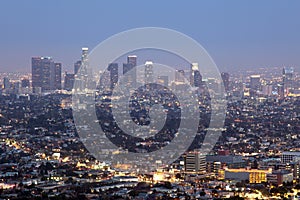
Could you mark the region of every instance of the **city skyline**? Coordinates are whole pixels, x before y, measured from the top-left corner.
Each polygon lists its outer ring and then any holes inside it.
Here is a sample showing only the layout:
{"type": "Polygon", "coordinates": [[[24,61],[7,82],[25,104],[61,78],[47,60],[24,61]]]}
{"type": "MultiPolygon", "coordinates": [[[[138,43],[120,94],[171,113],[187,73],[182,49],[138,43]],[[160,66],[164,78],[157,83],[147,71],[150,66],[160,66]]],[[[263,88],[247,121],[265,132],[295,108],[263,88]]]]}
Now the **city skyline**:
{"type": "MultiPolygon", "coordinates": [[[[140,191],[138,185],[149,184],[146,196],[172,195],[174,199],[181,195],[196,197],[202,196],[215,199],[222,198],[239,197],[247,199],[251,196],[259,198],[300,196],[300,150],[298,133],[299,127],[300,79],[295,74],[293,68],[283,67],[270,77],[264,76],[269,72],[262,70],[251,74],[241,73],[242,79],[225,72],[221,74],[229,102],[222,135],[212,150],[207,154],[199,151],[198,146],[205,128],[201,125],[205,125],[210,110],[204,95],[199,95],[200,108],[199,124],[201,128],[197,133],[191,146],[176,160],[165,167],[158,167],[166,157],[156,156],[155,169],[142,173],[135,168],[133,163],[115,165],[104,159],[91,158],[93,151],[83,149],[83,141],[79,131],[88,129],[74,121],[74,108],[85,113],[85,106],[91,103],[82,99],[81,103],[72,104],[71,88],[75,78],[74,74],[67,74],[65,78],[69,84],[64,84],[65,90],[32,90],[29,79],[22,76],[11,81],[4,72],[3,84],[0,90],[0,110],[2,151],[1,158],[1,166],[3,170],[0,174],[7,181],[0,184],[3,189],[2,197],[13,194],[21,194],[24,188],[31,191],[38,197],[61,195],[68,199],[64,191],[67,186],[74,196],[79,188],[85,196],[93,195],[100,198],[107,195],[106,190],[112,198],[116,197],[124,190],[143,194],[144,190],[140,191]],[[57,192],[47,189],[51,187],[57,188],[57,192]],[[92,183],[93,187],[84,188],[92,183]],[[119,184],[127,184],[118,188],[119,184]],[[70,172],[65,172],[66,166],[70,172]]],[[[107,64],[109,72],[106,81],[110,79],[112,84],[107,86],[104,93],[96,98],[102,103],[97,105],[99,122],[106,129],[110,141],[129,152],[151,151],[160,145],[169,144],[168,140],[162,140],[158,137],[149,139],[156,142],[137,142],[140,138],[132,137],[112,123],[105,123],[108,119],[110,93],[120,75],[125,72],[140,59],[135,55],[131,55],[123,60],[123,68],[116,63],[107,64]]],[[[157,83],[166,87],[175,88],[183,84],[181,75],[190,78],[190,84],[194,87],[193,94],[197,96],[209,85],[212,90],[217,91],[218,83],[212,78],[201,80],[198,63],[193,63],[188,70],[177,70],[175,81],[170,82],[167,76],[157,76],[157,83]]],[[[51,68],[61,65],[54,65],[55,58],[34,57],[33,67],[38,67],[38,83],[51,82],[51,68]]],[[[167,91],[162,89],[163,95],[153,99],[138,93],[132,99],[142,98],[142,101],[129,101],[134,104],[143,106],[144,99],[161,103],[168,102],[165,107],[170,113],[175,107],[168,98],[167,91]]],[[[140,123],[148,121],[138,114],[143,111],[143,107],[135,106],[132,117],[140,123]]],[[[144,65],[146,78],[151,78],[153,61],[146,61],[144,65]]],[[[88,64],[86,57],[88,49],[82,48],[81,62],[88,64]]],[[[83,69],[78,72],[82,82],[88,71],[83,69]]],[[[174,130],[175,117],[166,129],[174,130]]],[[[131,198],[136,193],[127,192],[121,196],[131,198]]],[[[136,160],[149,166],[149,159],[136,160]]],[[[172,138],[172,131],[163,133],[172,138]]],[[[122,94],[114,97],[123,98],[122,94]]],[[[113,151],[118,156],[120,151],[113,151]]],[[[33,195],[27,194],[33,199],[33,195]]]]}
{"type": "Polygon", "coordinates": [[[0,24],[2,28],[0,54],[1,52],[0,71],[30,71],[30,57],[35,56],[51,56],[61,63],[69,71],[80,55],[78,49],[87,45],[91,50],[99,43],[113,34],[133,28],[148,26],[155,26],[169,28],[182,32],[193,38],[203,45],[215,61],[222,72],[236,67],[289,66],[294,66],[296,71],[299,66],[300,42],[299,13],[297,9],[300,3],[296,1],[289,1],[289,5],[282,1],[260,1],[243,3],[236,1],[223,1],[219,2],[211,1],[191,2],[184,4],[165,2],[142,3],[135,1],[131,2],[139,8],[132,12],[123,12],[131,7],[131,3],[119,2],[119,7],[114,6],[114,2],[95,2],[89,4],[74,2],[71,5],[68,1],[57,4],[46,2],[40,4],[33,0],[30,4],[26,2],[2,1],[0,9],[1,17],[0,24]],[[143,14],[151,12],[155,9],[155,14],[151,15],[143,14]],[[167,9],[172,11],[166,16],[167,9]],[[114,15],[109,14],[113,9],[114,15]],[[37,25],[42,28],[36,29],[37,25]],[[60,14],[55,16],[55,12],[60,14]],[[106,16],[110,16],[109,21],[106,16]]]}
{"type": "Polygon", "coordinates": [[[2,0],[0,6],[0,199],[29,200],[53,200],[102,199],[150,200],[157,199],[176,200],[191,199],[300,199],[300,11],[300,1],[267,0],[263,1],[214,0],[166,1],[115,1],[72,1],[2,0]]]}

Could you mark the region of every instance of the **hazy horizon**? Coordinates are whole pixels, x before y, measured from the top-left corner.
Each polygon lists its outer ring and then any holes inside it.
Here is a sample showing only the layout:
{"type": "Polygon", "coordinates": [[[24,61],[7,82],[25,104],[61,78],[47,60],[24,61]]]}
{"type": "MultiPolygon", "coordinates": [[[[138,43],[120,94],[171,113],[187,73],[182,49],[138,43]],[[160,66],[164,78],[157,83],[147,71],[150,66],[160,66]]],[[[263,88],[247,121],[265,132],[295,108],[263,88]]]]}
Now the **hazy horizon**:
{"type": "Polygon", "coordinates": [[[1,27],[0,40],[0,71],[6,72],[31,71],[31,56],[52,56],[56,62],[62,62],[64,70],[72,71],[74,62],[80,59],[81,47],[86,46],[92,49],[102,41],[114,34],[133,28],[151,26],[170,28],[181,32],[191,37],[201,44],[208,52],[222,71],[233,69],[237,67],[292,66],[297,70],[300,66],[300,24],[299,1],[258,1],[245,2],[235,1],[191,1],[187,2],[159,1],[143,2],[137,1],[119,2],[115,1],[103,2],[94,1],[88,2],[60,1],[43,1],[31,0],[27,1],[5,0],[0,2],[0,23],[1,27]]]}

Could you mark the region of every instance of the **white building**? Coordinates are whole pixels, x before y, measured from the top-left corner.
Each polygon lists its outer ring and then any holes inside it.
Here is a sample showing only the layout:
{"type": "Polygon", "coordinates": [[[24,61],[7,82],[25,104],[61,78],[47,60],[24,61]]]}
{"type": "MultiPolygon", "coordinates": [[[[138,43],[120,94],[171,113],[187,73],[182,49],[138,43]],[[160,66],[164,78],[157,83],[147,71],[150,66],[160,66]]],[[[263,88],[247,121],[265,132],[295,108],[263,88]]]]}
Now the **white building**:
{"type": "Polygon", "coordinates": [[[300,152],[285,151],[283,152],[282,153],[281,158],[281,162],[285,164],[288,163],[294,162],[300,160],[300,152]]]}

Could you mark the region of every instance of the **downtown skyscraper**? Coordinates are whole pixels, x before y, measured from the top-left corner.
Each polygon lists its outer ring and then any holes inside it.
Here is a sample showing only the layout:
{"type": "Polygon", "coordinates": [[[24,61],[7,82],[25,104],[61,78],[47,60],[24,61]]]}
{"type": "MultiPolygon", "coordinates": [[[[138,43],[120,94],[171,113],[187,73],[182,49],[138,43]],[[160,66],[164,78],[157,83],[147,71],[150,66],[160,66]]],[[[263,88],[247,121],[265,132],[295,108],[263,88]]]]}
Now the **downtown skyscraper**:
{"type": "Polygon", "coordinates": [[[199,70],[199,66],[198,63],[193,63],[192,62],[191,67],[190,82],[191,86],[198,87],[200,87],[202,82],[202,77],[199,70]]]}
{"type": "Polygon", "coordinates": [[[88,50],[90,50],[86,47],[84,47],[82,48],[81,61],[81,67],[80,71],[85,75],[88,74],[89,67],[88,60],[88,50]]]}
{"type": "Polygon", "coordinates": [[[292,67],[284,67],[283,70],[282,75],[283,87],[284,91],[284,95],[287,96],[293,89],[294,85],[293,81],[294,83],[294,68],[292,67]]]}
{"type": "Polygon", "coordinates": [[[136,86],[136,72],[137,60],[137,56],[135,55],[129,55],[127,58],[127,63],[124,63],[123,66],[123,74],[124,76],[127,72],[126,80],[125,78],[126,83],[134,87],[136,86]]]}
{"type": "Polygon", "coordinates": [[[116,85],[118,81],[118,64],[116,63],[110,63],[108,67],[108,71],[110,72],[110,89],[113,90],[113,89],[116,85]]]}
{"type": "Polygon", "coordinates": [[[54,90],[59,89],[61,89],[61,63],[54,63],[53,59],[50,57],[33,57],[32,60],[32,84],[33,92],[36,93],[54,90]]]}
{"type": "Polygon", "coordinates": [[[88,50],[90,50],[86,47],[83,47],[82,49],[81,56],[81,60],[76,62],[74,66],[75,77],[76,83],[75,85],[76,89],[82,91],[82,92],[91,87],[91,85],[93,81],[92,79],[93,75],[92,69],[89,67],[88,54],[88,50]]]}
{"type": "Polygon", "coordinates": [[[153,83],[154,79],[153,74],[153,62],[151,61],[146,61],[144,65],[145,65],[145,84],[152,83],[153,83]]]}
{"type": "Polygon", "coordinates": [[[61,90],[62,88],[62,82],[61,84],[62,76],[62,64],[60,63],[55,63],[54,76],[55,77],[54,80],[54,89],[61,90]]]}

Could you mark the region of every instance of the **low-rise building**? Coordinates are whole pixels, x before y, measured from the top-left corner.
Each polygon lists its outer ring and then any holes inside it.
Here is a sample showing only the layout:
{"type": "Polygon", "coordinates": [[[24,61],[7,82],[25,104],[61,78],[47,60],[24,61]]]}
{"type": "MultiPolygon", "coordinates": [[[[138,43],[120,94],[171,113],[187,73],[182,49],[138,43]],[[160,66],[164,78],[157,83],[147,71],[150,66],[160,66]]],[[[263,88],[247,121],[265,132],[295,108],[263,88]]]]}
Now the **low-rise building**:
{"type": "Polygon", "coordinates": [[[284,183],[292,182],[293,180],[293,173],[289,171],[285,170],[281,170],[277,171],[274,171],[270,174],[267,175],[267,178],[268,182],[274,184],[278,185],[278,186],[283,184],[284,183]]]}
{"type": "Polygon", "coordinates": [[[240,181],[249,181],[249,183],[260,183],[267,182],[267,174],[271,174],[272,173],[272,169],[265,170],[251,169],[244,168],[236,169],[230,169],[228,168],[224,170],[225,178],[226,179],[240,181]]]}

